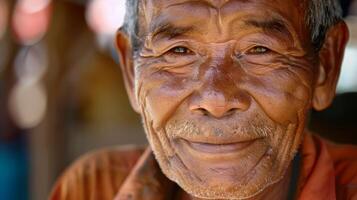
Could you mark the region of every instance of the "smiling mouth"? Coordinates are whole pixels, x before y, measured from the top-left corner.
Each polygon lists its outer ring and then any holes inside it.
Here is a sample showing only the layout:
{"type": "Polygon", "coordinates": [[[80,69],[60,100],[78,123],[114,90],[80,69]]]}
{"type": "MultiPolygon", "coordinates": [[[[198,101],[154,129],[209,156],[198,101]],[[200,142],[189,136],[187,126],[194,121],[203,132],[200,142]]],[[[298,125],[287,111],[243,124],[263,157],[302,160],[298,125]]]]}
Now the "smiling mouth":
{"type": "Polygon", "coordinates": [[[223,154],[236,152],[241,151],[252,145],[254,143],[260,139],[255,139],[251,140],[229,143],[220,144],[201,142],[193,142],[183,139],[183,142],[194,150],[199,152],[213,154],[223,154]]]}

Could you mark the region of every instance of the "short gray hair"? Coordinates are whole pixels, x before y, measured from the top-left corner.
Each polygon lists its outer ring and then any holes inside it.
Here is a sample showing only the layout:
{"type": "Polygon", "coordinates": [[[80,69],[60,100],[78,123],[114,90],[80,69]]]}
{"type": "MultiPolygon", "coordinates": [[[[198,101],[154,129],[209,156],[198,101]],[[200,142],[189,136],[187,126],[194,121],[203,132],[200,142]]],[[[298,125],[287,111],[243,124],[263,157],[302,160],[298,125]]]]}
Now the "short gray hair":
{"type": "Polygon", "coordinates": [[[339,2],[336,0],[309,0],[308,10],[306,14],[306,18],[307,24],[310,30],[311,38],[312,45],[314,46],[315,50],[319,51],[321,48],[324,42],[326,34],[329,28],[337,23],[343,19],[342,15],[342,9],[339,2]]]}
{"type": "MultiPolygon", "coordinates": [[[[309,27],[311,36],[311,42],[316,52],[320,50],[325,40],[326,34],[329,28],[337,23],[342,20],[342,10],[340,5],[337,0],[306,0],[308,3],[308,9],[305,17],[306,25],[309,27]]],[[[134,54],[138,51],[141,45],[140,37],[138,37],[139,25],[138,21],[139,17],[139,0],[126,0],[126,13],[124,23],[122,30],[126,32],[130,38],[132,45],[134,54]]]]}
{"type": "Polygon", "coordinates": [[[142,1],[140,0],[126,0],[126,11],[123,25],[121,28],[128,36],[130,40],[133,49],[134,54],[137,53],[140,47],[140,40],[138,36],[139,26],[139,1],[142,1]]]}

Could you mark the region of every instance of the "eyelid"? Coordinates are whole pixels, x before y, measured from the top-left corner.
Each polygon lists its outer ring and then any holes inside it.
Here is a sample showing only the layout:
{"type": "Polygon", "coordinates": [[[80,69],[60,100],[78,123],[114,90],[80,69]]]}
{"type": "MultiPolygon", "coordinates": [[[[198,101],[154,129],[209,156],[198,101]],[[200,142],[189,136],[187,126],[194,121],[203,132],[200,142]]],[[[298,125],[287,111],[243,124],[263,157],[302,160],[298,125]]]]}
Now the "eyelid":
{"type": "Polygon", "coordinates": [[[274,51],[268,47],[261,45],[256,45],[252,47],[245,51],[246,55],[247,53],[250,54],[263,54],[268,53],[274,51]],[[260,53],[251,53],[252,49],[253,50],[258,48],[262,48],[266,49],[266,52],[260,53]]]}
{"type": "Polygon", "coordinates": [[[246,47],[239,50],[240,49],[235,50],[234,53],[234,59],[241,59],[245,57],[243,56],[261,56],[268,55],[274,53],[278,53],[275,50],[265,45],[254,43],[255,44],[251,44],[246,47]],[[249,51],[253,49],[253,48],[262,47],[267,49],[267,51],[263,53],[250,53],[249,51]]]}
{"type": "Polygon", "coordinates": [[[259,43],[252,43],[248,45],[240,50],[236,50],[235,53],[236,57],[238,56],[251,55],[266,54],[272,53],[276,52],[274,53],[278,52],[276,51],[268,45],[266,45],[259,43]],[[267,51],[262,53],[251,53],[248,51],[250,51],[255,48],[257,48],[258,47],[262,47],[267,49],[267,51]]]}
{"type": "Polygon", "coordinates": [[[181,42],[176,42],[172,44],[168,45],[165,47],[159,50],[161,56],[162,55],[166,53],[175,48],[180,47],[184,47],[188,49],[193,53],[195,53],[195,51],[192,45],[191,45],[186,41],[179,41],[181,42]]]}
{"type": "Polygon", "coordinates": [[[189,48],[185,46],[175,46],[173,47],[167,51],[166,52],[166,53],[181,54],[194,54],[194,51],[193,51],[189,48]],[[178,48],[186,48],[184,49],[188,52],[185,53],[175,52],[175,48],[176,49],[178,48]]]}

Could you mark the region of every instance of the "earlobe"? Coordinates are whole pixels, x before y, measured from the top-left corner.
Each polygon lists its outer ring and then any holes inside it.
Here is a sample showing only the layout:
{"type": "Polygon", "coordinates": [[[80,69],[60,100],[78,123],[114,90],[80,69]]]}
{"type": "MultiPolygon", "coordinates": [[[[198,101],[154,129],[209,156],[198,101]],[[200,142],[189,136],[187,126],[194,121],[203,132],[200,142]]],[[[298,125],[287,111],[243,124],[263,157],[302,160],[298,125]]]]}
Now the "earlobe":
{"type": "Polygon", "coordinates": [[[126,33],[119,29],[116,35],[116,44],[117,50],[119,57],[119,63],[122,73],[125,86],[127,92],[129,97],[129,99],[133,109],[138,113],[140,113],[135,94],[135,72],[134,68],[131,43],[126,33]]]}
{"type": "Polygon", "coordinates": [[[346,23],[342,21],[331,27],[326,36],[326,38],[323,46],[319,53],[319,57],[320,61],[319,68],[317,72],[316,82],[312,102],[314,109],[319,111],[327,108],[332,102],[335,95],[336,89],[344,54],[345,47],[349,38],[349,33],[346,23]]]}

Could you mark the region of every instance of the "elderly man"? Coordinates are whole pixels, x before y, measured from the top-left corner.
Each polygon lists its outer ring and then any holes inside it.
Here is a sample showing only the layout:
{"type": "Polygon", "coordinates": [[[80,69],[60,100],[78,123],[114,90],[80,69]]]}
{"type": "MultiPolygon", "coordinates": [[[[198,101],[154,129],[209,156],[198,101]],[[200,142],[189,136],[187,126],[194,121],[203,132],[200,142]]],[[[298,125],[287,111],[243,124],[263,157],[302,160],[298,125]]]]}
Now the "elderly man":
{"type": "Polygon", "coordinates": [[[179,199],[290,199],[315,200],[357,199],[357,148],[352,146],[340,146],[313,135],[306,130],[306,121],[310,109],[322,110],[329,106],[333,99],[346,43],[348,39],[348,30],[341,18],[340,6],[333,0],[257,0],[253,1],[241,0],[132,0],[127,2],[126,23],[118,33],[116,40],[126,87],[132,106],[142,117],[150,147],[145,150],[138,148],[120,148],[105,150],[86,156],[73,165],[58,181],[51,195],[52,200],[111,199],[123,200],[130,199],[146,200],[179,199]]]}

